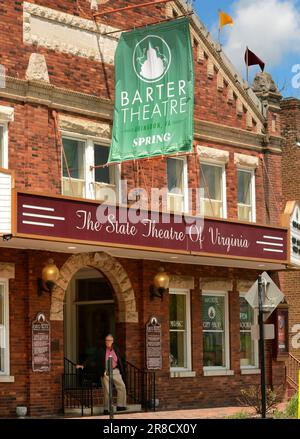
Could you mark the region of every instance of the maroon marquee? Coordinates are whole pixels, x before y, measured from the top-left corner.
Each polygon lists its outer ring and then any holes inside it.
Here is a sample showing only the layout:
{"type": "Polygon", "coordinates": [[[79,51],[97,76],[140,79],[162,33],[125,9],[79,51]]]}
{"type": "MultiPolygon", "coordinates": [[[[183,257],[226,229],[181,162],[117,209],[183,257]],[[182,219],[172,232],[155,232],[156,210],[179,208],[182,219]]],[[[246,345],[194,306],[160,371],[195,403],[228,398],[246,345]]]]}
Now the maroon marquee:
{"type": "Polygon", "coordinates": [[[146,211],[137,211],[126,207],[102,206],[105,216],[104,220],[99,221],[99,203],[82,201],[60,197],[50,197],[41,195],[25,193],[17,193],[17,236],[31,236],[43,239],[55,239],[76,242],[88,242],[101,245],[126,246],[133,248],[153,249],[191,254],[215,255],[225,257],[268,260],[276,262],[287,262],[288,254],[287,248],[288,236],[288,229],[216,219],[205,218],[202,222],[200,218],[177,215],[146,211]]]}

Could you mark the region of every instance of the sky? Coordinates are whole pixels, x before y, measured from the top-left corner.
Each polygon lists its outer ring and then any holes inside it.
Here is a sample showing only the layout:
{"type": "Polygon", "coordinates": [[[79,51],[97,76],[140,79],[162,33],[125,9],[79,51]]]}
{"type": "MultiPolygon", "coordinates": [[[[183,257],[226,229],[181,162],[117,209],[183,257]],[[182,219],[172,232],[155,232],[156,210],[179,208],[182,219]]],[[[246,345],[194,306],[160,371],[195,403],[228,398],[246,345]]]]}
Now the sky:
{"type": "MultiPolygon", "coordinates": [[[[265,71],[271,74],[279,90],[285,97],[292,96],[300,98],[300,0],[194,0],[192,3],[197,14],[209,31],[214,39],[218,41],[218,11],[221,10],[229,14],[234,19],[234,25],[223,27],[220,37],[223,50],[240,73],[246,80],[246,71],[244,59],[244,54],[247,47],[266,63],[265,71]]],[[[259,66],[250,66],[249,71],[249,82],[252,83],[256,73],[260,71],[259,66]]]]}

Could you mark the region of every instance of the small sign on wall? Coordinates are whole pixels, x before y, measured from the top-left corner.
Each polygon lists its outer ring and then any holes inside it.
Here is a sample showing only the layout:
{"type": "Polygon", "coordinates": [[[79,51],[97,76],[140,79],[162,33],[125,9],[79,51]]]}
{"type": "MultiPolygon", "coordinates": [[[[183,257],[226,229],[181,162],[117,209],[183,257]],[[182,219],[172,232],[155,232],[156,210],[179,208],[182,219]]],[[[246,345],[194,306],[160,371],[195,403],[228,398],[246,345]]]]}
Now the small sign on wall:
{"type": "Polygon", "coordinates": [[[277,361],[283,360],[288,358],[289,352],[289,348],[288,317],[288,308],[286,304],[280,304],[276,310],[275,317],[275,331],[276,335],[275,340],[275,352],[277,361]]]}
{"type": "Polygon", "coordinates": [[[38,313],[35,320],[32,323],[32,370],[35,372],[49,372],[50,370],[50,322],[47,321],[43,313],[38,313]]]}
{"type": "Polygon", "coordinates": [[[162,363],[161,340],[161,326],[156,317],[152,316],[146,326],[146,351],[147,369],[158,370],[162,368],[162,363]]]}

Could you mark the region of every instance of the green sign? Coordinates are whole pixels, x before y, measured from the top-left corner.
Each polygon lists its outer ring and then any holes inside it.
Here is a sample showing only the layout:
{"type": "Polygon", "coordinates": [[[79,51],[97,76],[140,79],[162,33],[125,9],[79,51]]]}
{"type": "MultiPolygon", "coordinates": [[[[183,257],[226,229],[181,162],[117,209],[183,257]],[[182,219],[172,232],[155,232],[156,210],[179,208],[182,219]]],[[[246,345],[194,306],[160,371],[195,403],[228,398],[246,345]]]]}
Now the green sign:
{"type": "Polygon", "coordinates": [[[224,296],[203,295],[202,312],[203,330],[210,331],[224,331],[224,319],[225,307],[224,296]]]}
{"type": "Polygon", "coordinates": [[[190,38],[188,17],[166,23],[150,26],[122,34],[115,54],[115,101],[112,143],[108,162],[116,162],[154,156],[190,152],[193,144],[193,106],[194,86],[193,57],[190,38]]]}
{"type": "Polygon", "coordinates": [[[249,330],[250,332],[253,322],[253,310],[251,306],[249,304],[244,297],[240,297],[240,329],[241,331],[245,330],[249,330]]]}

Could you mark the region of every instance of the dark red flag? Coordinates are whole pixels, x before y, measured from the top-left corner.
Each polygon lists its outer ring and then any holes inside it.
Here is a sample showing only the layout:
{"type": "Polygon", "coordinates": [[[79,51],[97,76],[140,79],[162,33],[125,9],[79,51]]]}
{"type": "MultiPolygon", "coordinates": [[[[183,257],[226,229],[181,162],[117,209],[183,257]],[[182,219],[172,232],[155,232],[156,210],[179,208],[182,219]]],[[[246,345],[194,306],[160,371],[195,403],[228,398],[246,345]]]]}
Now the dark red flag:
{"type": "Polygon", "coordinates": [[[257,56],[251,51],[247,48],[245,54],[245,62],[247,66],[247,67],[253,65],[259,65],[262,71],[264,71],[265,63],[257,56]]]}

